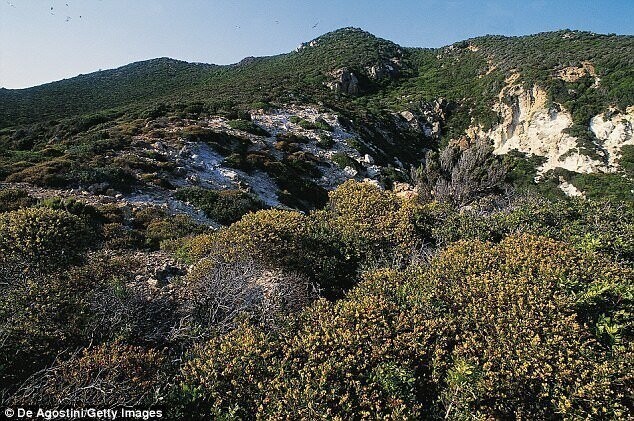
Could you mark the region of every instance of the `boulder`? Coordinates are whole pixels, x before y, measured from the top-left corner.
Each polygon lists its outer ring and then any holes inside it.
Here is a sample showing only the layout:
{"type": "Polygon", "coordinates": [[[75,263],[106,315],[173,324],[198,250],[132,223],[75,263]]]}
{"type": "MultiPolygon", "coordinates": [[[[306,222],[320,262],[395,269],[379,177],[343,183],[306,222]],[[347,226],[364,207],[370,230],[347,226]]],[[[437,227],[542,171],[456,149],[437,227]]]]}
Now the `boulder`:
{"type": "Polygon", "coordinates": [[[373,80],[394,79],[398,77],[400,73],[398,68],[392,63],[382,63],[366,68],[367,73],[369,78],[373,80]]]}
{"type": "Polygon", "coordinates": [[[353,72],[346,68],[342,68],[330,73],[332,80],[326,84],[330,89],[336,92],[345,93],[351,95],[357,95],[359,92],[359,82],[357,77],[353,72]]]}

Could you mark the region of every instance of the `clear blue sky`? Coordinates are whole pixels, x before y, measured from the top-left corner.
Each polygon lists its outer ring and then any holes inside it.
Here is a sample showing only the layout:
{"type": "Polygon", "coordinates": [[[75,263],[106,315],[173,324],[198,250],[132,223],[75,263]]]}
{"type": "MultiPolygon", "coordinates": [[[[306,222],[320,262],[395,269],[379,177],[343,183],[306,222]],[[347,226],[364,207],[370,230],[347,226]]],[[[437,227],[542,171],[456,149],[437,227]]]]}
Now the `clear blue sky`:
{"type": "Polygon", "coordinates": [[[323,0],[311,1],[287,0],[0,0],[0,87],[17,88],[31,86],[98,70],[117,67],[136,61],[164,56],[190,61],[224,64],[236,62],[246,56],[271,55],[290,51],[300,43],[337,28],[348,26],[359,27],[405,46],[437,47],[470,37],[487,34],[519,35],[566,28],[606,33],[634,34],[634,0],[323,0]]]}

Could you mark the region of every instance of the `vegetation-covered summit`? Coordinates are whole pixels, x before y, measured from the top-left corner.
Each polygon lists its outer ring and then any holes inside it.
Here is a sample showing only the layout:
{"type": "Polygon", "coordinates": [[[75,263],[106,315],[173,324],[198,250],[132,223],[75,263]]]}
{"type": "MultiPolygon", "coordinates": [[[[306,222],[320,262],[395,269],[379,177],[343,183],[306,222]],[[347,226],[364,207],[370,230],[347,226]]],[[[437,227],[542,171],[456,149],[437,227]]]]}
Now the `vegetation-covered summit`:
{"type": "Polygon", "coordinates": [[[166,59],[152,60],[26,89],[0,91],[0,128],[31,122],[40,122],[131,105],[135,107],[148,107],[157,102],[199,101],[218,105],[232,103],[247,106],[256,101],[285,102],[323,100],[353,109],[361,105],[378,108],[387,106],[400,107],[416,101],[445,97],[457,102],[472,101],[482,111],[491,107],[490,101],[501,91],[505,78],[518,71],[526,83],[538,83],[548,86],[555,100],[580,101],[598,111],[611,103],[623,107],[634,103],[632,61],[634,42],[631,36],[604,35],[575,31],[560,31],[520,37],[488,36],[475,38],[438,49],[404,48],[358,29],[346,28],[322,36],[305,44],[295,52],[265,58],[245,60],[237,65],[223,66],[192,64],[166,59]],[[345,98],[333,98],[323,84],[329,72],[347,67],[363,79],[366,68],[397,58],[402,68],[396,81],[379,89],[369,80],[358,105],[345,98]],[[593,99],[584,97],[590,92],[585,89],[572,96],[564,91],[565,83],[552,81],[554,72],[566,66],[577,66],[585,61],[591,61],[603,84],[593,99]]]}

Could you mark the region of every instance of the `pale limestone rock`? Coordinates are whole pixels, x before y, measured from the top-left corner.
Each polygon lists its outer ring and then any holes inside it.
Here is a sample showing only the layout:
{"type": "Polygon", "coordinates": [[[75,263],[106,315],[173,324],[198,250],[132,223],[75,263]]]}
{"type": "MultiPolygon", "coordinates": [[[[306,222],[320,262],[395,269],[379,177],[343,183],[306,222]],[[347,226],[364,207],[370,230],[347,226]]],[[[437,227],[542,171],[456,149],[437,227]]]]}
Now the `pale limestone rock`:
{"type": "Polygon", "coordinates": [[[350,166],[346,166],[343,170],[344,172],[347,176],[352,178],[357,176],[358,175],[358,171],[354,168],[350,166]]]}
{"type": "Polygon", "coordinates": [[[569,183],[564,179],[560,177],[559,182],[560,180],[560,185],[558,186],[567,196],[572,197],[585,197],[585,194],[576,187],[573,185],[569,183]]]}
{"type": "MultiPolygon", "coordinates": [[[[528,90],[519,85],[509,85],[501,91],[500,99],[506,97],[511,99],[511,106],[501,101],[497,104],[496,109],[503,119],[502,123],[488,132],[470,133],[471,137],[487,137],[493,140],[494,154],[504,154],[514,150],[547,158],[546,162],[538,169],[538,176],[554,168],[561,168],[580,173],[589,173],[607,170],[603,162],[577,152],[577,139],[563,132],[573,124],[570,112],[547,107],[547,93],[542,89],[536,86],[528,90]]],[[[511,76],[507,81],[513,83],[517,81],[520,76],[511,76]]]]}
{"type": "Polygon", "coordinates": [[[610,171],[614,171],[618,169],[618,161],[621,156],[621,150],[623,146],[630,145],[634,145],[633,126],[634,128],[634,105],[627,108],[626,114],[614,113],[610,116],[606,116],[606,113],[599,114],[591,119],[590,124],[590,129],[602,143],[604,149],[608,155],[608,166],[610,171]]]}
{"type": "Polygon", "coordinates": [[[359,92],[358,79],[354,73],[348,69],[342,68],[329,73],[333,80],[325,84],[332,90],[336,92],[340,92],[345,93],[352,95],[357,95],[359,92]]]}

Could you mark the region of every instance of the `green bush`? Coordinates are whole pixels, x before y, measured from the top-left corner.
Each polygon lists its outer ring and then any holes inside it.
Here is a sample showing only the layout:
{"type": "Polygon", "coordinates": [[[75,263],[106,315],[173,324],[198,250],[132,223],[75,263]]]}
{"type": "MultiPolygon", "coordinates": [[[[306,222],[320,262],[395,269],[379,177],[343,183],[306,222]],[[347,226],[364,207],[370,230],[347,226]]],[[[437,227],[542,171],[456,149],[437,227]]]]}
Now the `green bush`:
{"type": "Polygon", "coordinates": [[[101,235],[103,239],[103,246],[108,249],[115,250],[128,250],[141,249],[146,245],[143,234],[141,231],[125,225],[120,222],[110,222],[102,225],[101,230],[101,235]]]}
{"type": "Polygon", "coordinates": [[[29,196],[28,192],[24,190],[18,189],[2,189],[0,192],[0,213],[3,212],[12,211],[31,206],[31,205],[35,204],[36,200],[29,196]]]}
{"type": "Polygon", "coordinates": [[[354,169],[358,169],[359,163],[350,157],[346,154],[342,152],[338,152],[332,155],[331,160],[338,166],[343,169],[347,167],[350,167],[354,169]]]}
{"type": "Polygon", "coordinates": [[[82,256],[89,243],[89,233],[84,223],[80,218],[65,211],[42,208],[28,208],[5,213],[0,216],[0,252],[8,257],[29,262],[35,265],[52,266],[75,262],[82,256]]]}
{"type": "Polygon", "coordinates": [[[211,235],[195,237],[185,243],[185,253],[188,259],[198,259],[205,257],[220,259],[224,261],[241,261],[247,256],[268,267],[281,268],[302,274],[321,286],[325,295],[331,297],[339,296],[342,291],[354,284],[357,262],[353,256],[346,256],[343,252],[343,245],[327,224],[317,218],[308,217],[297,212],[277,210],[265,210],[245,215],[240,221],[211,235]]]}
{"type": "Polygon", "coordinates": [[[6,178],[6,182],[23,182],[45,187],[64,187],[67,183],[67,175],[72,167],[72,162],[66,158],[56,158],[51,160],[39,163],[35,165],[29,166],[19,171],[14,172],[6,178]]]}
{"type": "Polygon", "coordinates": [[[624,145],[621,150],[621,157],[619,161],[619,165],[620,165],[622,169],[630,180],[634,179],[634,145],[624,145]]]}
{"type": "Polygon", "coordinates": [[[317,146],[323,149],[330,149],[334,146],[335,142],[331,136],[327,134],[320,134],[317,142],[317,146]]]}
{"type": "Polygon", "coordinates": [[[244,120],[230,120],[228,123],[231,128],[234,129],[244,131],[248,133],[253,134],[258,136],[262,136],[269,137],[270,135],[267,131],[250,121],[244,120]]]}
{"type": "Polygon", "coordinates": [[[523,195],[501,202],[497,199],[485,198],[467,208],[459,210],[448,204],[431,203],[416,209],[416,224],[420,236],[429,242],[443,246],[459,240],[477,239],[497,242],[515,232],[531,233],[565,241],[577,248],[592,252],[596,252],[620,261],[632,263],[634,259],[634,226],[631,221],[634,217],[634,205],[630,202],[620,203],[616,202],[575,199],[565,199],[549,200],[533,195],[523,195]]]}
{"type": "Polygon", "coordinates": [[[188,202],[200,209],[210,218],[222,224],[227,225],[239,220],[242,216],[250,212],[255,212],[264,206],[255,198],[250,194],[237,190],[209,190],[201,188],[193,187],[177,190],[176,197],[180,200],[188,202]]]}
{"type": "Polygon", "coordinates": [[[84,222],[93,227],[99,226],[104,220],[103,215],[93,206],[84,202],[71,198],[50,197],[39,201],[38,206],[50,209],[65,211],[73,215],[80,217],[84,222]]]}
{"type": "Polygon", "coordinates": [[[0,335],[3,339],[0,345],[0,389],[8,389],[21,383],[30,375],[51,363],[59,355],[63,355],[85,342],[84,334],[88,319],[89,299],[94,283],[91,276],[76,269],[66,272],[43,273],[31,264],[12,260],[5,260],[5,256],[0,255],[0,335]]]}
{"type": "Polygon", "coordinates": [[[513,236],[496,245],[477,241],[457,243],[433,259],[428,267],[415,265],[404,271],[381,270],[366,275],[366,280],[337,303],[317,302],[280,332],[263,331],[246,324],[226,336],[216,338],[196,350],[194,358],[183,367],[177,402],[187,413],[229,415],[250,419],[325,416],[338,420],[362,416],[370,419],[503,418],[545,419],[557,414],[563,418],[626,418],[631,415],[628,385],[631,381],[632,271],[579,253],[558,242],[538,237],[513,236]],[[600,343],[594,324],[619,313],[619,323],[608,324],[620,334],[618,346],[600,343]],[[610,309],[604,318],[594,318],[597,309],[610,309]],[[590,308],[578,299],[593,295],[590,308]]]}
{"type": "Polygon", "coordinates": [[[158,248],[163,241],[170,240],[174,240],[188,236],[199,234],[205,231],[205,227],[195,222],[187,215],[174,215],[168,218],[152,220],[147,226],[145,233],[146,240],[146,244],[153,248],[158,248]]]}

